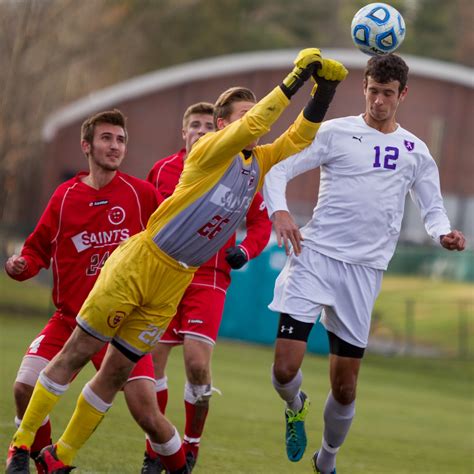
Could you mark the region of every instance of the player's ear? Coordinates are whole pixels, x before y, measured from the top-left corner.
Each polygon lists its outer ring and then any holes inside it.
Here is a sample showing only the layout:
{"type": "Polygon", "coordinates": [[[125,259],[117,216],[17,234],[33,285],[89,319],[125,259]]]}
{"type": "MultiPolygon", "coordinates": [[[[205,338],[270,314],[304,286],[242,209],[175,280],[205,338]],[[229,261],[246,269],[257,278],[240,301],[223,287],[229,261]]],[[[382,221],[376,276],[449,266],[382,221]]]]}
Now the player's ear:
{"type": "Polygon", "coordinates": [[[367,83],[367,78],[364,78],[363,81],[363,91],[364,95],[365,95],[367,91],[368,81],[367,83]]]}
{"type": "Polygon", "coordinates": [[[218,117],[216,121],[217,126],[217,130],[221,130],[222,129],[227,125],[228,125],[228,121],[221,117],[218,117]]]}
{"type": "Polygon", "coordinates": [[[90,143],[89,142],[85,140],[81,140],[81,148],[84,154],[87,155],[90,153],[91,147],[90,143]]]}
{"type": "Polygon", "coordinates": [[[399,102],[403,102],[404,101],[406,96],[408,92],[408,88],[406,85],[403,90],[400,93],[399,98],[399,102]]]}

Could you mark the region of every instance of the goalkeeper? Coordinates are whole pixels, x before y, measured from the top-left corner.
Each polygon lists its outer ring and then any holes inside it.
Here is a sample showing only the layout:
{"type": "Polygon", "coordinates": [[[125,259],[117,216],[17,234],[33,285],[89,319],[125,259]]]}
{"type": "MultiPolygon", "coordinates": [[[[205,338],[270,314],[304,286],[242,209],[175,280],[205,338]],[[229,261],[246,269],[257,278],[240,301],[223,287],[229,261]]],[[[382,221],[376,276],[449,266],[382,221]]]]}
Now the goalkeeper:
{"type": "MultiPolygon", "coordinates": [[[[37,383],[21,424],[11,442],[7,462],[7,472],[21,472],[16,467],[28,453],[36,431],[67,389],[72,378],[106,342],[111,343],[102,367],[87,385],[88,394],[87,401],[81,393],[69,424],[57,443],[44,449],[41,455],[47,472],[69,472],[74,456],[95,430],[137,361],[154,348],[176,312],[177,305],[198,267],[205,262],[228,240],[244,217],[255,194],[262,186],[265,175],[273,165],[305,148],[313,141],[339,83],[348,74],[343,65],[333,60],[322,58],[318,49],[308,48],[298,54],[294,68],[282,83],[249,110],[239,110],[230,102],[232,112],[221,130],[204,135],[194,146],[186,161],[180,181],[174,193],[151,216],[145,231],[135,235],[113,253],[106,263],[94,287],[77,316],[77,327],[60,353],[45,367],[42,378],[37,383]],[[269,145],[256,146],[258,139],[267,132],[289,104],[291,98],[313,74],[317,84],[322,77],[321,86],[316,87],[307,105],[287,131],[269,145]]],[[[175,429],[167,442],[156,447],[156,451],[165,455],[182,444],[175,429]]],[[[184,465],[178,472],[190,472],[184,465]]]]}

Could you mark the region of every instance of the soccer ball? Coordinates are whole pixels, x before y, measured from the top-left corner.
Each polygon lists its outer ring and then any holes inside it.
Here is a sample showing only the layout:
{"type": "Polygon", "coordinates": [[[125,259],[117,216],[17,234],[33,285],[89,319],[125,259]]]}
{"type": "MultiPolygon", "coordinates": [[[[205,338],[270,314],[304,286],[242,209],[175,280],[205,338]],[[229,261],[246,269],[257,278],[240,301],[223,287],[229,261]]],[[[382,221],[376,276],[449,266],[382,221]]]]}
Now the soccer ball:
{"type": "Polygon", "coordinates": [[[372,3],[365,6],[358,11],[353,18],[351,26],[351,33],[353,41],[357,48],[363,52],[370,55],[378,55],[390,53],[394,51],[400,46],[404,39],[405,35],[405,23],[401,14],[393,7],[384,3],[372,3]]]}

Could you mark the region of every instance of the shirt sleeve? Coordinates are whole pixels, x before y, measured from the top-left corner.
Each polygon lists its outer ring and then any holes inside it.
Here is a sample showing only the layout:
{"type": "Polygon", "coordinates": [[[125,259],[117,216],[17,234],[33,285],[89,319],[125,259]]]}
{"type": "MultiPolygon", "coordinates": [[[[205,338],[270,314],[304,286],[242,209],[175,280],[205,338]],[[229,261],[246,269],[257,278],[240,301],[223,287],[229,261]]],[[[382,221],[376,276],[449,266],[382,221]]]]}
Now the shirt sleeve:
{"type": "Polygon", "coordinates": [[[416,177],[414,184],[410,192],[410,196],[419,209],[426,231],[434,241],[440,245],[440,236],[447,234],[451,231],[450,223],[444,206],[440,188],[439,172],[436,164],[432,157],[428,155],[416,177]]]}
{"type": "Polygon", "coordinates": [[[18,281],[23,281],[33,277],[39,272],[41,268],[49,268],[52,256],[53,241],[56,236],[58,228],[58,211],[57,196],[55,193],[49,202],[36,227],[26,240],[23,246],[20,254],[25,260],[27,264],[25,270],[21,273],[17,275],[13,275],[9,274],[9,276],[18,281]]]}
{"type": "Polygon", "coordinates": [[[246,236],[243,241],[239,244],[247,254],[249,260],[258,256],[265,248],[270,238],[272,228],[272,224],[268,217],[265,203],[261,194],[257,193],[247,213],[246,220],[246,236]]]}
{"type": "Polygon", "coordinates": [[[174,191],[179,180],[180,173],[176,173],[174,169],[170,170],[168,159],[162,159],[155,164],[148,174],[147,179],[155,188],[159,197],[158,198],[158,204],[161,204],[162,201],[170,196],[174,191]]]}
{"type": "Polygon", "coordinates": [[[287,183],[295,177],[308,171],[317,168],[326,162],[328,146],[326,142],[327,137],[325,133],[319,132],[313,141],[309,146],[298,153],[282,161],[273,167],[266,175],[263,190],[263,195],[266,203],[268,214],[271,217],[275,211],[280,210],[288,211],[286,192],[287,183]]]}
{"type": "Polygon", "coordinates": [[[152,184],[156,189],[157,186],[156,181],[158,172],[157,171],[157,170],[159,166],[159,162],[156,162],[149,172],[145,180],[152,184]]]}
{"type": "Polygon", "coordinates": [[[261,181],[271,167],[292,155],[296,154],[307,147],[313,142],[321,124],[308,121],[304,116],[302,111],[293,124],[281,135],[273,142],[259,147],[256,154],[262,171],[261,181]]]}
{"type": "Polygon", "coordinates": [[[144,222],[145,228],[149,218],[161,203],[164,199],[158,191],[157,189],[147,184],[147,186],[144,195],[143,202],[142,202],[144,218],[144,222]]]}
{"type": "Polygon", "coordinates": [[[248,145],[268,132],[271,126],[280,116],[290,102],[278,86],[256,104],[240,119],[215,132],[208,133],[199,139],[194,145],[187,159],[191,163],[193,163],[202,170],[213,169],[217,166],[227,167],[234,157],[248,145]]]}

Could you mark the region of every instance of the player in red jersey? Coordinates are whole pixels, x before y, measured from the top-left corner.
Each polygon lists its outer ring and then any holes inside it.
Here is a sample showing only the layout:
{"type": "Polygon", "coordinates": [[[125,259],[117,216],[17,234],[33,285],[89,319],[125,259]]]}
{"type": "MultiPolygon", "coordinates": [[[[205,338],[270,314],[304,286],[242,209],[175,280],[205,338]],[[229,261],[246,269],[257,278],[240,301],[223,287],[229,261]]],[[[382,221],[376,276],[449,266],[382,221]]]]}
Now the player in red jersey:
{"type": "MultiPolygon", "coordinates": [[[[184,437],[184,447],[189,465],[194,465],[197,459],[200,441],[209,407],[209,400],[212,393],[212,383],[210,365],[212,354],[222,317],[227,289],[231,281],[230,272],[232,268],[237,269],[245,265],[249,259],[258,256],[267,244],[271,233],[271,225],[262,196],[257,193],[247,213],[246,222],[247,234],[244,240],[237,246],[235,233],[220,250],[196,272],[181,301],[178,311],[152,353],[155,367],[157,398],[161,411],[165,412],[168,396],[167,378],[164,373],[170,351],[174,346],[182,344],[186,374],[185,394],[184,398],[186,418],[184,437]]],[[[164,200],[173,193],[183,170],[184,162],[194,143],[204,134],[215,129],[213,114],[215,108],[211,103],[200,102],[189,107],[184,113],[182,135],[186,146],[178,152],[155,163],[147,178],[157,189],[164,200]]],[[[149,449],[145,456],[144,467],[151,464],[159,465],[159,459],[153,462],[153,454],[149,449]]],[[[160,471],[157,466],[153,472],[160,471]]]]}
{"type": "MultiPolygon", "coordinates": [[[[7,260],[5,267],[8,275],[21,282],[36,275],[41,268],[48,268],[52,262],[54,280],[53,299],[57,310],[44,328],[30,345],[20,366],[14,386],[14,394],[17,414],[15,422],[19,425],[40,373],[48,363],[61,349],[76,326],[76,315],[93,286],[101,269],[109,255],[122,241],[144,229],[149,217],[161,201],[160,197],[149,183],[117,171],[126,153],[127,134],[124,116],[117,110],[99,113],[85,121],[82,127],[81,147],[89,162],[89,173],[84,172],[60,185],[53,194],[33,233],[28,237],[19,256],[14,255],[7,260]]],[[[137,420],[145,410],[156,411],[154,372],[151,355],[141,358],[124,387],[125,398],[132,414],[137,420]]],[[[38,431],[31,449],[31,457],[35,458],[41,449],[51,443],[51,424],[48,416],[38,431]]],[[[98,369],[105,355],[106,346],[91,359],[98,369]]],[[[155,422],[155,442],[160,441],[156,431],[161,426],[155,422]]],[[[38,471],[42,470],[42,466],[37,463],[38,471]]]]}

